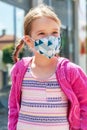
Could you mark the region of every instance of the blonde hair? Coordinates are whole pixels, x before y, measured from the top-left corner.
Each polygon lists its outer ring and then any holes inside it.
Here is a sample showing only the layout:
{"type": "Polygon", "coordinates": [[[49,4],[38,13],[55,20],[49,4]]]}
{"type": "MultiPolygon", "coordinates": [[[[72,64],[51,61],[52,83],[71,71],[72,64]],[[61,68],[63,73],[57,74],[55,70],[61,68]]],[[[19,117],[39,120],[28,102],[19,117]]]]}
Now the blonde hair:
{"type": "MultiPolygon", "coordinates": [[[[48,17],[52,19],[58,23],[59,27],[61,26],[61,21],[60,20],[54,11],[52,7],[42,4],[43,5],[40,5],[34,8],[31,8],[27,14],[24,19],[24,35],[31,35],[32,23],[33,21],[43,16],[48,17]]],[[[22,47],[24,42],[23,43],[23,39],[22,39],[16,48],[13,55],[14,62],[17,62],[18,60],[17,56],[18,56],[19,51],[22,47]]]]}

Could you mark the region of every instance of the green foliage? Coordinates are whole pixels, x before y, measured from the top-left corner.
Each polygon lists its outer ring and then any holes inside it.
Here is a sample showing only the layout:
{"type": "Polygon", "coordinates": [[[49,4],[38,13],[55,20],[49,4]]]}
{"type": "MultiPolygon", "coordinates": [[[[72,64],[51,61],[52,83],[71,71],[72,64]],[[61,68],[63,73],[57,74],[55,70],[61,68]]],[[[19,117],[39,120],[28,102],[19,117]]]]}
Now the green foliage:
{"type": "Polygon", "coordinates": [[[7,47],[2,50],[3,52],[3,58],[2,59],[5,64],[9,63],[12,64],[13,64],[12,55],[14,48],[14,47],[15,46],[11,45],[7,47]]]}
{"type": "MultiPolygon", "coordinates": [[[[2,57],[3,63],[8,64],[8,63],[13,64],[14,63],[12,57],[14,49],[14,45],[11,45],[7,47],[2,50],[3,52],[3,59],[2,57]]],[[[19,54],[19,55],[20,60],[23,56],[23,49],[19,54]]]]}

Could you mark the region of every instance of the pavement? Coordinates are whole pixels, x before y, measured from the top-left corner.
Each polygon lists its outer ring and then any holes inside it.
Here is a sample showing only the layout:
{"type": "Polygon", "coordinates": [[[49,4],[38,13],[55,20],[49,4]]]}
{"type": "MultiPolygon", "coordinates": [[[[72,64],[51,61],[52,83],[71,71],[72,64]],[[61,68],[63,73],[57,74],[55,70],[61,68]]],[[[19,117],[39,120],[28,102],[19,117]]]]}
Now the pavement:
{"type": "Polygon", "coordinates": [[[1,90],[0,91],[0,104],[3,104],[1,105],[7,109],[8,109],[8,100],[10,88],[10,86],[9,86],[1,90]]]}
{"type": "Polygon", "coordinates": [[[7,130],[8,114],[8,99],[10,87],[6,87],[8,88],[5,88],[1,90],[0,91],[0,130],[7,130]]]}
{"type": "Polygon", "coordinates": [[[8,117],[8,113],[6,109],[4,108],[0,108],[0,130],[7,130],[8,117]]]}

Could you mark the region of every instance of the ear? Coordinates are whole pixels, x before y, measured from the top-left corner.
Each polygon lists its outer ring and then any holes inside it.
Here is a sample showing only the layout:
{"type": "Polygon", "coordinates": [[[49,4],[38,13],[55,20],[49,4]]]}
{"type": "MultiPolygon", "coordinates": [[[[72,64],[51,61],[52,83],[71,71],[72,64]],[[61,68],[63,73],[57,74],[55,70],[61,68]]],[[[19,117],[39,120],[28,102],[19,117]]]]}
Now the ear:
{"type": "Polygon", "coordinates": [[[23,38],[24,42],[30,47],[33,47],[34,46],[33,42],[29,36],[30,35],[25,35],[23,38]]]}

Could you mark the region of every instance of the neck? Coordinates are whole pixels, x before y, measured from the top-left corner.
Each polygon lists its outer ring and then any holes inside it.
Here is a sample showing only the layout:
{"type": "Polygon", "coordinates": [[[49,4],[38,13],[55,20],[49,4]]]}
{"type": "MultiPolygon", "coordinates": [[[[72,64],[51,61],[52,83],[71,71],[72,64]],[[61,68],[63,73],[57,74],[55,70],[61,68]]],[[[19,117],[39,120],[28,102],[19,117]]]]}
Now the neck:
{"type": "Polygon", "coordinates": [[[52,65],[56,63],[57,63],[57,57],[52,57],[54,58],[49,59],[43,56],[39,57],[41,56],[34,56],[32,60],[32,67],[36,67],[34,66],[41,67],[46,67],[50,65],[52,65]]]}

